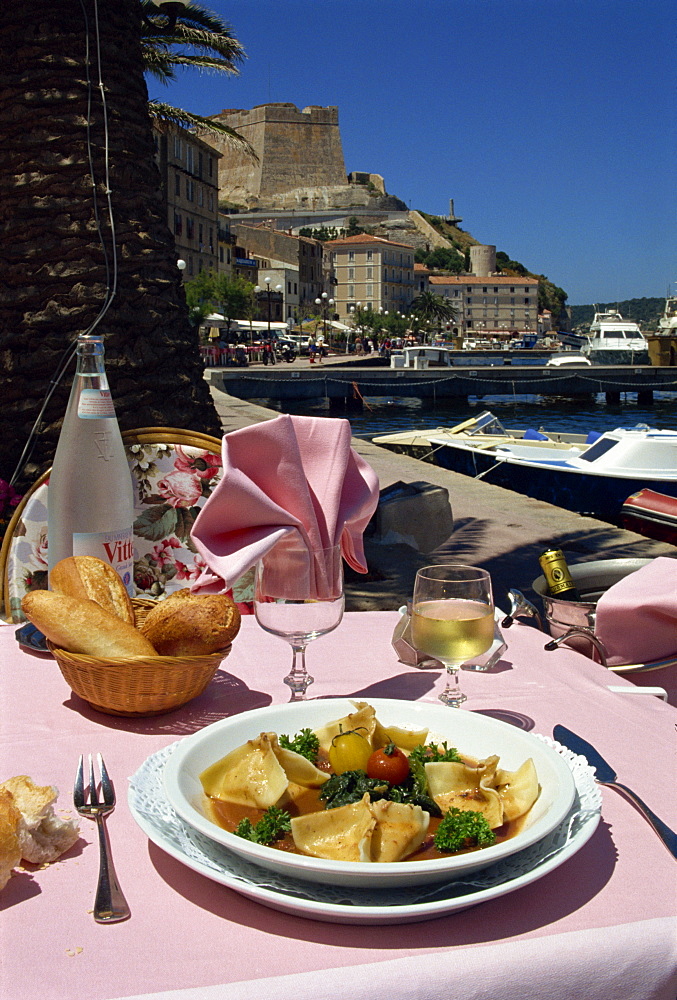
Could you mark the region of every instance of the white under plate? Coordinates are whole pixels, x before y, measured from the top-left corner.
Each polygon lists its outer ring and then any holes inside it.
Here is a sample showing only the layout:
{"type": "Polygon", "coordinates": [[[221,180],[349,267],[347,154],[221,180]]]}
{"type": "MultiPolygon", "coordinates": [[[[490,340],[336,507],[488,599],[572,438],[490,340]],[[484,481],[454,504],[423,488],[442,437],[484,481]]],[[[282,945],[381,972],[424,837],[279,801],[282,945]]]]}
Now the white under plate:
{"type": "Polygon", "coordinates": [[[597,828],[601,812],[601,794],[587,761],[546,737],[538,736],[540,740],[557,751],[571,767],[576,787],[575,802],[569,814],[558,827],[537,843],[466,879],[457,879],[441,884],[393,889],[359,889],[348,886],[334,886],[298,880],[262,868],[243,859],[183,822],[172,809],[164,791],[163,769],[178,742],[150,756],[131,779],[128,798],[132,816],[151,841],[171,856],[200,874],[270,908],[305,918],[345,924],[370,924],[411,923],[444,916],[501,896],[534,882],[564,863],[584,846],[597,828]]]}
{"type": "Polygon", "coordinates": [[[200,777],[205,769],[262,732],[293,734],[307,727],[314,731],[355,711],[358,702],[336,697],[268,706],[223,719],[185,738],[172,756],[164,771],[165,793],[175,812],[191,827],[254,864],[292,878],[363,888],[391,888],[437,882],[470,874],[522,850],[546,836],[568,815],[576,791],[571,772],[560,756],[529,733],[498,720],[474,713],[452,711],[438,703],[375,698],[368,700],[383,727],[396,726],[411,730],[425,730],[478,760],[497,755],[502,769],[513,772],[531,757],[538,777],[539,795],[516,835],[483,849],[431,859],[380,864],[315,857],[280,850],[243,839],[215,824],[208,811],[200,777]]]}

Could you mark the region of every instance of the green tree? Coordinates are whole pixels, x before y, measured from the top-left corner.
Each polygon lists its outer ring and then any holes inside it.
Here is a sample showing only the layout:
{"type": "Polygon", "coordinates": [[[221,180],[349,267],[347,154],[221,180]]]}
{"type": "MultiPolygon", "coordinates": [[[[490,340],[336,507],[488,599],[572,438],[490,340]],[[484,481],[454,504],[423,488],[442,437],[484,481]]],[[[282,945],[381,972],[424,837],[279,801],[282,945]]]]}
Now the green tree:
{"type": "Polygon", "coordinates": [[[205,316],[212,312],[222,313],[227,322],[227,333],[233,321],[239,319],[248,319],[252,317],[255,305],[255,286],[245,278],[212,271],[203,271],[186,283],[186,299],[190,307],[206,309],[205,316]]]}
{"type": "Polygon", "coordinates": [[[411,304],[410,311],[418,315],[421,320],[431,322],[440,332],[443,324],[456,320],[457,308],[449,300],[430,291],[426,291],[417,296],[411,304]]]}

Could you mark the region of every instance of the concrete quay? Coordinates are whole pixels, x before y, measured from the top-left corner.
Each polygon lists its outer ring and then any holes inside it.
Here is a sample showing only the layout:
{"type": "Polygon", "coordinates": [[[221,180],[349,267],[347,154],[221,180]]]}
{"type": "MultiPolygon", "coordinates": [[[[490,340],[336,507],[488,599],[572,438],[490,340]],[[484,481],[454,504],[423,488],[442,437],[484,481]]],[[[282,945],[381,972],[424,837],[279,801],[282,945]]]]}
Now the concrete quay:
{"type": "MultiPolygon", "coordinates": [[[[426,482],[447,488],[455,525],[450,536],[432,552],[423,553],[406,544],[382,544],[370,538],[364,539],[370,573],[363,575],[348,570],[346,576],[346,605],[348,610],[395,610],[411,597],[416,569],[423,565],[451,561],[482,565],[491,573],[497,603],[505,607],[505,593],[511,586],[521,590],[528,599],[535,600],[530,584],[540,573],[537,556],[547,546],[561,547],[571,563],[613,558],[652,558],[658,556],[677,557],[677,547],[641,536],[600,521],[398,454],[358,438],[353,438],[354,449],[375,469],[382,489],[396,482],[426,482]]],[[[278,416],[276,412],[228,395],[210,381],[211,390],[225,433],[278,416]]]]}

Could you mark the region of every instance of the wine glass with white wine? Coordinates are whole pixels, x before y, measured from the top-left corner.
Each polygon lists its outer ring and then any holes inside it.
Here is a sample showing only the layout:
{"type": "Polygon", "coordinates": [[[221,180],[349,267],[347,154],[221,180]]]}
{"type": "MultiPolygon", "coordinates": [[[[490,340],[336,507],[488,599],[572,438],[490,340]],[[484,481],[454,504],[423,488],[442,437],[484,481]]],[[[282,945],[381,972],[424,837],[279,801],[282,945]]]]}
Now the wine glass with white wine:
{"type": "Polygon", "coordinates": [[[490,575],[483,569],[461,564],[427,566],[419,569],[416,575],[412,608],[412,640],[415,648],[443,662],[447,671],[445,688],[438,699],[448,706],[458,708],[467,698],[460,689],[459,670],[463,664],[487,651],[491,647],[494,636],[494,608],[490,575]]]}

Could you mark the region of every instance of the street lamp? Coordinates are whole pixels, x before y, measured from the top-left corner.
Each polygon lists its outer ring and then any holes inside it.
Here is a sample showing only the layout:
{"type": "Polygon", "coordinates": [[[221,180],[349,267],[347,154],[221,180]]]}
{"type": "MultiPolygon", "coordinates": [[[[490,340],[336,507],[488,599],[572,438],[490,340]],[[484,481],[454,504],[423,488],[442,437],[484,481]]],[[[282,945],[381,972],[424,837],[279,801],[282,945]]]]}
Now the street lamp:
{"type": "MultiPolygon", "coordinates": [[[[266,286],[267,302],[268,341],[270,342],[271,337],[271,287],[270,287],[272,280],[270,276],[265,276],[264,281],[266,286]]],[[[282,292],[282,284],[276,284],[274,291],[277,292],[282,292]]]]}
{"type": "Polygon", "coordinates": [[[326,332],[327,320],[327,309],[334,305],[334,300],[328,297],[328,292],[322,292],[321,297],[315,298],[315,304],[322,309],[323,321],[323,339],[326,344],[327,338],[326,332]]]}

